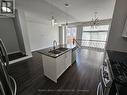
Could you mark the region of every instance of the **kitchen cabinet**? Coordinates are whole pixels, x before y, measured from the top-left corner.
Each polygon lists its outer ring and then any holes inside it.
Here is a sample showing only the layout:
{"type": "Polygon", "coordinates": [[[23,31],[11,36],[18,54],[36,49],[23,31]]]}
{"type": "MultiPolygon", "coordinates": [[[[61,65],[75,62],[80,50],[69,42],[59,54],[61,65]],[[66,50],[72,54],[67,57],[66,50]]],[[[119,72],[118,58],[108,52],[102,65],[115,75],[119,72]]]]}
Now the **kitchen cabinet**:
{"type": "Polygon", "coordinates": [[[71,55],[72,57],[72,51],[68,52],[65,54],[65,69],[67,69],[72,63],[71,59],[72,59],[71,55]]]}
{"type": "Polygon", "coordinates": [[[49,56],[43,55],[42,54],[43,61],[44,75],[53,81],[57,83],[57,80],[65,71],[72,63],[72,50],[70,50],[61,55],[55,58],[49,56]]]}
{"type": "Polygon", "coordinates": [[[65,60],[65,55],[67,54],[64,54],[62,55],[57,58],[56,59],[56,65],[57,69],[56,67],[57,78],[59,78],[59,77],[65,70],[65,63],[66,65],[65,60]]]}
{"type": "Polygon", "coordinates": [[[72,62],[73,64],[76,60],[76,56],[77,48],[73,50],[72,51],[72,62]]]}

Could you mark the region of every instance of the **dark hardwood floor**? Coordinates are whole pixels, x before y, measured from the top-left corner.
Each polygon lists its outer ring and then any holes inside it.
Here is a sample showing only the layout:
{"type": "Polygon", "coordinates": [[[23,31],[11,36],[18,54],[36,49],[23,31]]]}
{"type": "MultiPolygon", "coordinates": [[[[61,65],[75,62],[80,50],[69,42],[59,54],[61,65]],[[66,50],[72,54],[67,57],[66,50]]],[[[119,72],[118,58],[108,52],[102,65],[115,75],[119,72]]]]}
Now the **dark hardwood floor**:
{"type": "Polygon", "coordinates": [[[27,60],[22,61],[11,65],[9,67],[9,72],[16,80],[18,88],[17,93],[17,95],[96,95],[96,92],[97,86],[99,82],[99,67],[102,63],[104,53],[102,52],[98,52],[90,50],[84,49],[80,49],[82,50],[78,50],[77,58],[77,62],[75,63],[67,69],[65,73],[58,79],[58,83],[57,84],[52,81],[44,76],[43,73],[43,67],[41,55],[35,52],[33,53],[33,57],[27,60]]]}

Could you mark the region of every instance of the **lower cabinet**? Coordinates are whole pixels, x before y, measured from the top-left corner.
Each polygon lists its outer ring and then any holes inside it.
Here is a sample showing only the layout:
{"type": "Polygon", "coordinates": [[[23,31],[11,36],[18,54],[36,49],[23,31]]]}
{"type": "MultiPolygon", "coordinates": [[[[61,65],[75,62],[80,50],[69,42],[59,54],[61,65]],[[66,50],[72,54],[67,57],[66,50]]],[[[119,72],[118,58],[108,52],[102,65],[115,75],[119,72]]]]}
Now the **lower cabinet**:
{"type": "Polygon", "coordinates": [[[59,78],[59,77],[65,70],[65,54],[62,55],[57,58],[56,59],[56,67],[57,67],[56,71],[57,75],[57,78],[59,78]]]}
{"type": "Polygon", "coordinates": [[[42,55],[43,61],[44,75],[47,76],[47,77],[55,82],[57,82],[57,80],[64,72],[72,63],[72,50],[69,51],[64,54],[63,54],[60,56],[56,58],[54,58],[44,55],[42,55]]]}
{"type": "Polygon", "coordinates": [[[50,57],[45,55],[42,55],[43,60],[42,58],[43,62],[44,75],[55,82],[57,82],[56,73],[56,62],[55,58],[50,57]]]}
{"type": "Polygon", "coordinates": [[[65,69],[67,69],[72,63],[72,59],[71,61],[72,57],[71,58],[72,54],[72,50],[71,52],[67,52],[65,55],[65,69]]]}
{"type": "Polygon", "coordinates": [[[72,51],[72,62],[73,64],[76,60],[76,55],[77,49],[76,49],[72,51]]]}

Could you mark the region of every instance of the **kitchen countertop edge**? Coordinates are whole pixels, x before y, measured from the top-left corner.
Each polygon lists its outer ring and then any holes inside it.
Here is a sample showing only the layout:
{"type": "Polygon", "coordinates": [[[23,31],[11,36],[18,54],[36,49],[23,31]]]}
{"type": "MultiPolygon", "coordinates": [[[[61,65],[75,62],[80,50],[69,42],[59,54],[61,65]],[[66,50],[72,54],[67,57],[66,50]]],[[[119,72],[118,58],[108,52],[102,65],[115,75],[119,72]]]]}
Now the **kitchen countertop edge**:
{"type": "Polygon", "coordinates": [[[51,50],[54,48],[52,47],[47,48],[37,51],[37,52],[44,55],[54,58],[56,58],[62,55],[71,50],[73,51],[77,49],[77,46],[75,45],[64,45],[60,46],[60,45],[56,47],[56,49],[61,47],[64,48],[68,48],[68,50],[66,50],[59,54],[52,54],[48,53],[50,49],[51,50]]]}

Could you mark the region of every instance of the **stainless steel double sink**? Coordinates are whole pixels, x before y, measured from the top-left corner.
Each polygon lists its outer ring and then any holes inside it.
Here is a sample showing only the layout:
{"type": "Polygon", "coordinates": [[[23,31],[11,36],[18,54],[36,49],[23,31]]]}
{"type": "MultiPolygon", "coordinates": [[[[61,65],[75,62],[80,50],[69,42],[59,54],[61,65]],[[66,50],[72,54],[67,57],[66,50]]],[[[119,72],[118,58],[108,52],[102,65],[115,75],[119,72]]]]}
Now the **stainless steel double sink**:
{"type": "Polygon", "coordinates": [[[59,54],[69,49],[67,48],[59,47],[61,48],[54,49],[49,51],[48,53],[55,54],[59,54]]]}

